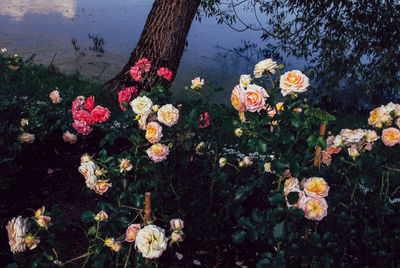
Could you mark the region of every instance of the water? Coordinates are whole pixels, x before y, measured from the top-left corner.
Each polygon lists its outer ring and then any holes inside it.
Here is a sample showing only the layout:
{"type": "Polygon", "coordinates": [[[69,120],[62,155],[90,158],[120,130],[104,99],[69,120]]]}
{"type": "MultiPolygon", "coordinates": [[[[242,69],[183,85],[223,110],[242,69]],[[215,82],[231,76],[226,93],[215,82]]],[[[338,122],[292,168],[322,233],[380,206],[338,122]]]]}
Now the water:
{"type": "MultiPolygon", "coordinates": [[[[148,0],[53,0],[0,0],[0,48],[6,47],[11,54],[18,53],[26,58],[33,54],[37,54],[36,62],[48,65],[56,53],[54,63],[62,72],[69,73],[80,72],[83,76],[104,82],[116,75],[127,61],[130,53],[138,41],[153,1],[148,0]],[[102,38],[105,42],[105,54],[88,49],[94,45],[89,39],[88,34],[102,38]],[[84,56],[74,50],[71,42],[72,38],[76,39],[78,45],[84,56]]],[[[264,45],[260,38],[260,32],[251,31],[241,32],[234,31],[224,24],[217,24],[215,18],[202,18],[201,22],[195,20],[192,25],[188,37],[188,45],[185,49],[177,75],[172,87],[173,91],[182,92],[184,87],[190,84],[190,80],[199,76],[217,86],[222,86],[225,90],[219,97],[226,98],[238,81],[240,74],[250,74],[258,60],[262,60],[259,55],[252,55],[247,59],[226,51],[242,46],[242,40],[252,42],[262,49],[264,45]]],[[[302,66],[302,62],[292,59],[293,63],[288,65],[294,68],[302,66]]]]}

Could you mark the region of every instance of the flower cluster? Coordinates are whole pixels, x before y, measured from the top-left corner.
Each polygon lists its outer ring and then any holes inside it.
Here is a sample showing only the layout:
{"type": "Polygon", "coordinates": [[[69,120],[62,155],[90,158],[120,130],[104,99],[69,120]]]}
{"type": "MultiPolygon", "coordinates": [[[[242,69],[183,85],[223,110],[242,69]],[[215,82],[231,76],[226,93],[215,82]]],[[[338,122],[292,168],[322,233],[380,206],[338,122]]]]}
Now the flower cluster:
{"type": "MultiPolygon", "coordinates": [[[[143,81],[143,75],[149,72],[151,68],[151,61],[150,61],[146,58],[140,58],[135,64],[135,66],[131,67],[129,72],[132,78],[133,79],[137,82],[139,82],[143,81]]],[[[160,67],[157,71],[158,76],[162,77],[171,82],[173,75],[172,71],[165,67],[160,67]]]]}
{"type": "Polygon", "coordinates": [[[349,155],[354,158],[358,157],[363,149],[368,150],[372,149],[373,142],[379,139],[379,137],[376,132],[377,131],[372,130],[358,129],[354,130],[346,129],[342,129],[338,135],[334,136],[329,136],[326,141],[327,149],[322,152],[322,162],[327,165],[329,165],[331,161],[331,155],[335,154],[340,152],[342,147],[346,147],[349,155]]]}
{"type": "Polygon", "coordinates": [[[320,221],[327,215],[327,211],[328,205],[324,197],[328,196],[329,186],[323,178],[315,177],[304,179],[299,183],[298,179],[291,176],[289,171],[286,175],[286,179],[284,183],[284,194],[288,207],[296,207],[303,210],[305,214],[305,218],[312,220],[320,221]],[[291,203],[289,195],[293,195],[294,194],[298,196],[296,203],[291,203]]]}
{"type": "Polygon", "coordinates": [[[51,217],[45,215],[45,207],[43,206],[35,211],[35,215],[31,218],[36,222],[39,229],[33,236],[28,230],[30,229],[30,225],[28,223],[29,218],[22,218],[22,216],[15,217],[10,221],[8,223],[6,227],[8,234],[10,249],[13,254],[18,253],[25,252],[27,246],[31,250],[35,249],[40,242],[40,240],[37,236],[40,230],[47,229],[51,221],[51,217]]]}
{"type": "Polygon", "coordinates": [[[384,128],[382,132],[382,142],[387,146],[393,146],[400,143],[400,104],[395,104],[391,102],[384,106],[378,107],[371,111],[368,119],[368,123],[373,126],[379,128],[384,128]],[[391,126],[394,124],[396,126],[391,126]]]}
{"type": "Polygon", "coordinates": [[[99,178],[104,177],[107,172],[107,171],[103,169],[100,169],[99,167],[88,154],[84,154],[81,158],[81,163],[78,169],[79,172],[83,175],[85,179],[86,185],[89,189],[94,190],[96,193],[101,195],[105,193],[112,185],[111,183],[108,183],[109,179],[101,179],[99,178]]]}
{"type": "Polygon", "coordinates": [[[109,109],[98,105],[94,108],[94,97],[90,96],[86,101],[84,96],[78,96],[72,104],[72,114],[74,121],[72,125],[77,132],[85,135],[89,135],[93,129],[92,130],[92,126],[96,123],[101,123],[105,122],[109,119],[110,113],[109,109]]]}
{"type": "Polygon", "coordinates": [[[138,115],[139,121],[139,128],[146,131],[145,137],[149,142],[153,144],[150,148],[146,151],[151,160],[155,162],[160,162],[167,158],[168,153],[169,155],[169,150],[168,146],[164,145],[159,142],[163,136],[162,130],[163,130],[162,126],[158,123],[164,124],[166,126],[170,127],[174,125],[178,122],[179,118],[179,110],[170,104],[166,104],[159,108],[159,105],[154,105],[150,98],[145,96],[141,96],[134,99],[130,104],[134,112],[138,115]]]}

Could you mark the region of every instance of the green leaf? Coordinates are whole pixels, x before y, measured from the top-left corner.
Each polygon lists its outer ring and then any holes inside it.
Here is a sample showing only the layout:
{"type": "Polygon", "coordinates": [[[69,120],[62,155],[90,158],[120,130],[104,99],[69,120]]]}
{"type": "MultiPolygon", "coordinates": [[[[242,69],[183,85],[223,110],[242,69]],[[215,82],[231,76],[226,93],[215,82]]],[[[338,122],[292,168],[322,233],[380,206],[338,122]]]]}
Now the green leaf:
{"type": "Polygon", "coordinates": [[[273,230],[273,234],[275,238],[275,239],[279,240],[280,239],[283,237],[284,229],[284,221],[283,221],[279,223],[274,226],[273,230]]]}
{"type": "Polygon", "coordinates": [[[268,199],[272,206],[273,205],[280,205],[284,203],[284,198],[282,193],[278,192],[273,192],[268,198],[268,199]]]}
{"type": "Polygon", "coordinates": [[[296,204],[298,202],[299,198],[299,193],[297,192],[291,192],[287,195],[288,203],[291,205],[296,204]]]}
{"type": "Polygon", "coordinates": [[[252,215],[252,219],[256,222],[261,222],[262,220],[263,219],[259,216],[259,212],[258,209],[254,209],[256,210],[253,210],[252,215]]]}
{"type": "Polygon", "coordinates": [[[17,263],[10,263],[12,264],[8,264],[5,268],[18,268],[18,267],[17,263]]]}
{"type": "Polygon", "coordinates": [[[94,215],[95,214],[91,211],[86,211],[82,213],[81,219],[83,223],[88,223],[92,221],[93,221],[94,215]]]}
{"type": "Polygon", "coordinates": [[[239,244],[243,241],[246,236],[246,232],[242,230],[237,232],[232,235],[232,240],[233,238],[234,243],[239,244]]]}
{"type": "Polygon", "coordinates": [[[88,231],[88,235],[91,236],[96,234],[96,228],[97,227],[93,226],[89,228],[88,231]]]}

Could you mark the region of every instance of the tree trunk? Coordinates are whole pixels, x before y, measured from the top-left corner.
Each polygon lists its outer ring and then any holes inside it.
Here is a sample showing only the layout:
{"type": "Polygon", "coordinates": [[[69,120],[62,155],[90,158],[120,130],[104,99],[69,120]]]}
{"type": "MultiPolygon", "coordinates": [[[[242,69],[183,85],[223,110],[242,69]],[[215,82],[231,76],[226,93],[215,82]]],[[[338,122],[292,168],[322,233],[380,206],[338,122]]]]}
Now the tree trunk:
{"type": "Polygon", "coordinates": [[[149,59],[152,63],[151,71],[148,74],[150,83],[152,86],[159,83],[168,88],[172,82],[158,76],[156,71],[161,67],[168,67],[173,73],[173,80],[176,74],[184,48],[186,42],[186,38],[192,22],[200,3],[200,0],[155,0],[144,27],[137,45],[131,54],[128,62],[119,74],[114,77],[103,86],[105,90],[116,92],[130,86],[135,86],[140,90],[148,90],[148,83],[144,84],[138,83],[132,79],[129,73],[130,67],[134,66],[135,62],[142,57],[149,59]]]}

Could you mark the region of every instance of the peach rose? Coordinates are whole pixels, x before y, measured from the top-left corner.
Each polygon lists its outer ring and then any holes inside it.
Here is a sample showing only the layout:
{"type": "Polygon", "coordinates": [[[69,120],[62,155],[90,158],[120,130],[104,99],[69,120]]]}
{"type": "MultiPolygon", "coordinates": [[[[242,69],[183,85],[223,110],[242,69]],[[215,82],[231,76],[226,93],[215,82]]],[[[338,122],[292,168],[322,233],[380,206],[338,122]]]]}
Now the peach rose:
{"type": "Polygon", "coordinates": [[[191,88],[194,89],[201,89],[204,83],[204,79],[200,79],[200,77],[196,77],[195,79],[191,80],[192,83],[191,88]]]}
{"type": "Polygon", "coordinates": [[[128,159],[123,159],[119,160],[120,162],[119,169],[120,167],[120,173],[125,172],[123,171],[128,171],[132,170],[133,167],[131,163],[128,159]]]}
{"type": "Polygon", "coordinates": [[[40,240],[35,238],[32,234],[28,234],[24,239],[24,241],[27,247],[31,250],[32,250],[37,247],[37,245],[40,241],[40,240]]]}
{"type": "Polygon", "coordinates": [[[52,102],[52,103],[57,104],[61,102],[62,100],[62,98],[61,98],[58,90],[55,90],[51,92],[49,96],[51,98],[52,102]]]}
{"type": "Polygon", "coordinates": [[[240,86],[243,88],[245,88],[251,83],[252,79],[250,75],[241,75],[240,78],[240,86]]]}
{"type": "Polygon", "coordinates": [[[318,198],[308,197],[304,203],[303,210],[305,213],[305,218],[312,220],[320,221],[321,220],[326,216],[327,216],[327,211],[328,205],[325,199],[323,198],[318,198]]]}
{"type": "Polygon", "coordinates": [[[132,224],[127,228],[126,233],[126,237],[125,241],[128,242],[134,242],[137,234],[140,230],[141,229],[140,224],[132,224]]]}
{"type": "Polygon", "coordinates": [[[115,242],[111,247],[111,250],[117,252],[119,252],[121,250],[122,246],[121,242],[119,241],[115,242]]]}
{"type": "Polygon", "coordinates": [[[76,143],[77,139],[77,136],[76,135],[71,133],[68,131],[67,131],[63,133],[63,138],[64,142],[68,142],[68,143],[72,144],[76,143]]]}
{"type": "Polygon", "coordinates": [[[96,185],[95,190],[96,193],[101,195],[105,193],[110,188],[108,187],[112,187],[112,184],[107,182],[109,181],[107,180],[98,180],[96,185]]]}
{"type": "Polygon", "coordinates": [[[354,159],[359,156],[360,156],[359,150],[358,150],[357,146],[353,144],[349,149],[348,147],[348,152],[349,156],[350,156],[354,159]]]}
{"type": "Polygon", "coordinates": [[[169,150],[168,146],[158,143],[157,143],[153,145],[146,151],[150,159],[155,162],[160,162],[167,158],[168,153],[169,155],[169,150]]]}
{"type": "Polygon", "coordinates": [[[50,221],[51,223],[51,217],[42,215],[40,215],[37,219],[36,221],[39,227],[41,227],[47,229],[47,225],[50,221]]]}
{"type": "Polygon", "coordinates": [[[239,85],[237,85],[233,90],[231,96],[231,102],[233,106],[237,111],[241,112],[245,112],[246,110],[245,102],[244,98],[244,94],[245,92],[244,88],[239,85]]]}
{"type": "Polygon", "coordinates": [[[322,151],[322,163],[327,165],[328,167],[330,164],[332,159],[331,154],[327,151],[323,150],[325,151],[322,151]]]}
{"type": "Polygon", "coordinates": [[[285,197],[286,203],[288,208],[292,207],[296,207],[300,209],[302,209],[304,206],[304,204],[307,199],[307,197],[304,192],[296,188],[286,194],[285,197]],[[293,192],[297,192],[298,194],[299,199],[298,200],[295,204],[290,204],[288,200],[288,194],[293,192]]]}
{"type": "Polygon", "coordinates": [[[162,131],[162,127],[156,122],[152,122],[148,124],[147,124],[145,137],[149,142],[153,144],[158,143],[161,138],[162,137],[163,137],[162,131]]]}
{"type": "Polygon", "coordinates": [[[295,189],[299,189],[299,183],[297,178],[291,177],[287,179],[286,179],[284,183],[284,192],[286,196],[289,192],[295,191],[293,190],[295,189]]]}
{"type": "Polygon", "coordinates": [[[21,123],[20,123],[22,127],[23,125],[23,127],[29,124],[29,121],[26,119],[21,119],[21,123]]]}
{"type": "Polygon", "coordinates": [[[368,119],[368,124],[373,126],[376,127],[382,127],[382,125],[381,118],[382,118],[384,114],[384,110],[380,107],[378,107],[376,108],[370,112],[370,115],[368,119]]]}
{"type": "Polygon", "coordinates": [[[179,118],[179,110],[172,105],[170,104],[166,104],[168,105],[164,105],[158,110],[157,115],[157,120],[167,126],[170,127],[174,125],[178,122],[179,118]]]}
{"type": "Polygon", "coordinates": [[[259,86],[252,84],[250,84],[244,92],[244,100],[245,106],[247,111],[254,112],[259,111],[265,108],[265,99],[269,97],[269,96],[265,90],[265,89],[259,86]]]}
{"type": "Polygon", "coordinates": [[[374,130],[367,130],[367,132],[365,136],[368,143],[369,142],[373,142],[379,139],[379,136],[378,136],[376,131],[374,130]]]}
{"type": "Polygon", "coordinates": [[[384,129],[382,133],[382,142],[387,146],[393,146],[400,142],[400,133],[399,129],[392,127],[390,128],[384,129]]]}
{"type": "Polygon", "coordinates": [[[298,70],[292,70],[294,71],[287,72],[280,77],[280,86],[282,95],[285,96],[288,94],[295,93],[301,93],[306,91],[308,86],[310,85],[309,82],[309,78],[300,71],[298,70]]]}
{"type": "Polygon", "coordinates": [[[304,190],[307,195],[307,196],[312,197],[319,198],[328,196],[329,187],[325,180],[322,178],[316,177],[312,177],[308,179],[303,183],[304,190]]]}

